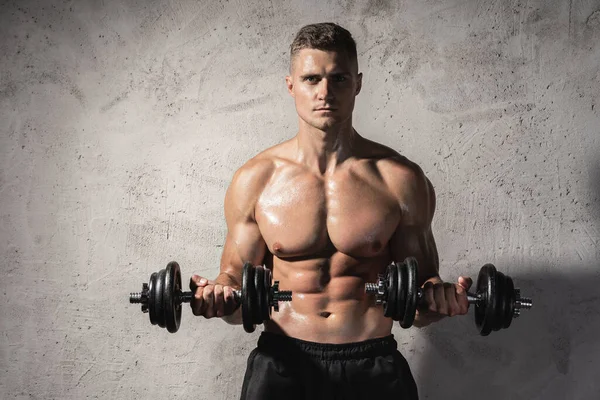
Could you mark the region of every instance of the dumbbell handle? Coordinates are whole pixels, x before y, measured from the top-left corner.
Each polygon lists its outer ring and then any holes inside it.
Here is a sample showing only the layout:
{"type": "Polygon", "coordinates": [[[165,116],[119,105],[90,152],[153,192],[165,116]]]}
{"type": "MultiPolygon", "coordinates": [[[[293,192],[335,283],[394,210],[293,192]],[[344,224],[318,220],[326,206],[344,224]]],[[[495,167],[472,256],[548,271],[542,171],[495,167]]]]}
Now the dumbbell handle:
{"type": "MultiPolygon", "coordinates": [[[[532,306],[532,299],[530,298],[521,297],[519,289],[514,289],[517,291],[516,302],[517,300],[516,308],[517,310],[524,309],[530,309],[532,306]]],[[[468,304],[478,305],[479,303],[483,301],[482,295],[473,293],[471,292],[467,292],[467,296],[468,304]]],[[[370,293],[378,295],[380,294],[379,289],[380,285],[377,283],[367,283],[365,287],[367,293],[370,293]]],[[[424,297],[422,288],[417,288],[417,305],[425,305],[426,303],[424,297]]],[[[515,313],[518,317],[519,312],[515,313]]]]}
{"type": "MultiPolygon", "coordinates": [[[[277,289],[274,294],[274,301],[292,301],[292,291],[285,291],[277,289]]],[[[180,295],[180,302],[190,303],[194,295],[194,293],[190,291],[186,292],[182,292],[180,295]]],[[[237,289],[233,289],[234,300],[238,306],[242,304],[242,291],[237,289]]],[[[278,284],[278,282],[275,283],[278,284]]]]}
{"type": "MultiPolygon", "coordinates": [[[[479,303],[482,299],[480,295],[475,294],[471,292],[467,292],[467,296],[468,304],[475,304],[479,303]]],[[[422,305],[426,305],[426,301],[425,301],[422,288],[418,288],[417,291],[417,304],[422,305]]]]}
{"type": "MultiPolygon", "coordinates": [[[[516,299],[516,303],[515,307],[517,310],[524,309],[528,309],[532,308],[532,304],[533,302],[531,298],[521,297],[519,289],[515,289],[517,293],[516,299]]],[[[481,294],[476,294],[471,292],[467,292],[467,298],[468,304],[473,305],[477,305],[484,300],[481,294]]],[[[425,305],[426,303],[423,296],[423,289],[419,288],[417,291],[417,304],[421,305],[425,305]]],[[[518,311],[515,316],[519,315],[518,311]]]]}
{"type": "MultiPolygon", "coordinates": [[[[175,300],[177,304],[186,303],[190,303],[194,296],[194,292],[189,291],[185,292],[180,292],[177,296],[176,300],[175,300]]],[[[130,293],[130,303],[147,303],[147,297],[144,296],[143,292],[137,293],[130,293]]],[[[234,300],[238,306],[241,304],[241,290],[235,290],[234,288],[233,292],[234,296],[234,300]]]]}
{"type": "MultiPolygon", "coordinates": [[[[188,291],[187,292],[183,292],[181,293],[179,298],[182,303],[187,303],[191,302],[194,296],[194,292],[188,291]]],[[[241,304],[241,290],[237,290],[233,289],[234,300],[238,306],[241,304]]]]}
{"type": "Polygon", "coordinates": [[[476,304],[480,302],[481,298],[482,297],[478,295],[470,292],[467,292],[467,296],[468,304],[476,304]]]}
{"type": "MultiPolygon", "coordinates": [[[[134,304],[137,303],[141,303],[143,304],[148,302],[147,293],[145,296],[144,292],[139,292],[137,293],[130,293],[130,303],[134,304]]],[[[177,296],[176,300],[176,304],[187,303],[191,302],[193,297],[194,297],[194,293],[190,291],[185,292],[180,292],[177,296]]],[[[277,290],[275,297],[275,301],[291,301],[292,297],[292,291],[283,291],[277,290]]],[[[242,302],[241,290],[235,289],[233,290],[234,300],[237,306],[240,306],[242,302]]]]}

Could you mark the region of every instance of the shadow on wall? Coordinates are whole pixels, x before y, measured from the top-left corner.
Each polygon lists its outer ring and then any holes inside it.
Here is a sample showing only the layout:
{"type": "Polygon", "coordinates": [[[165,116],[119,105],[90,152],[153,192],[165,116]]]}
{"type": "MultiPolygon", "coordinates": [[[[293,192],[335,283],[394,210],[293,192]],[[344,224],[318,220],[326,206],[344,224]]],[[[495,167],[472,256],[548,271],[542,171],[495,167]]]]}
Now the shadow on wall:
{"type": "MultiPolygon", "coordinates": [[[[582,266],[565,266],[562,272],[525,276],[513,276],[515,284],[525,296],[533,298],[534,306],[531,310],[523,311],[522,316],[513,320],[510,328],[492,333],[486,337],[480,337],[475,326],[472,310],[467,316],[447,320],[423,330],[426,344],[418,366],[413,367],[419,385],[421,398],[463,398],[467,395],[476,395],[490,400],[501,399],[560,399],[595,398],[600,392],[600,380],[597,375],[600,368],[600,290],[600,274],[588,275],[573,273],[582,266]]],[[[544,271],[545,267],[541,265],[535,270],[544,271]]]]}
{"type": "MultiPolygon", "coordinates": [[[[486,337],[480,337],[475,326],[472,309],[467,316],[449,319],[423,330],[425,345],[418,365],[413,367],[419,386],[421,399],[456,399],[474,395],[488,400],[575,399],[598,398],[600,390],[600,270],[598,261],[587,263],[553,266],[551,273],[548,265],[515,265],[510,271],[526,270],[539,272],[526,275],[511,272],[516,287],[520,287],[524,296],[533,298],[534,306],[513,321],[510,328],[492,333],[486,337]]],[[[591,214],[600,232],[600,163],[591,169],[591,214]]],[[[598,242],[596,242],[596,259],[598,259],[598,242]]],[[[502,264],[497,267],[502,272],[502,264]]]]}

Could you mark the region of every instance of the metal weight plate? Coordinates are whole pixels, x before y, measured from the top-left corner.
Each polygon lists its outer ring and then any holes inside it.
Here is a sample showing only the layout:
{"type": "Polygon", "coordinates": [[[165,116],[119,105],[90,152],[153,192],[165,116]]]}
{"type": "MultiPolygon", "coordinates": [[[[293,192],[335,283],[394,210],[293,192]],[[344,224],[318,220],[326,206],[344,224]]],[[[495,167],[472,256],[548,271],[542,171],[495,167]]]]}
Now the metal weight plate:
{"type": "Polygon", "coordinates": [[[390,318],[394,318],[396,313],[397,299],[398,275],[398,271],[395,263],[391,263],[387,268],[385,278],[387,280],[386,289],[386,302],[384,306],[384,316],[390,318]]]}
{"type": "Polygon", "coordinates": [[[181,303],[178,302],[177,296],[181,289],[181,278],[180,269],[178,263],[173,261],[167,265],[165,275],[165,288],[163,302],[165,309],[165,318],[167,330],[171,333],[177,332],[181,316],[181,303]]]}
{"type": "Polygon", "coordinates": [[[176,330],[178,330],[181,322],[182,308],[182,301],[181,297],[182,289],[182,283],[181,272],[178,264],[177,263],[177,268],[175,272],[175,284],[176,294],[179,298],[176,298],[176,305],[175,318],[176,330]]]}
{"type": "Polygon", "coordinates": [[[478,330],[481,331],[484,322],[485,316],[485,307],[482,306],[486,302],[485,298],[486,294],[485,288],[487,285],[487,269],[481,268],[478,275],[476,286],[476,294],[481,298],[475,305],[474,310],[474,314],[476,325],[478,330]]]}
{"type": "Polygon", "coordinates": [[[263,309],[262,318],[263,322],[271,320],[271,311],[272,295],[271,291],[272,283],[272,274],[270,269],[265,267],[264,270],[265,271],[264,276],[264,286],[266,294],[265,295],[264,307],[263,309]]]}
{"type": "Polygon", "coordinates": [[[408,274],[407,269],[405,263],[395,263],[397,270],[397,292],[396,297],[395,316],[392,318],[397,321],[402,321],[404,317],[406,310],[406,305],[408,289],[408,274]]]}
{"type": "Polygon", "coordinates": [[[495,292],[496,282],[496,268],[491,264],[486,264],[481,268],[478,280],[478,293],[480,292],[482,296],[481,303],[478,307],[480,308],[480,312],[481,322],[478,326],[480,331],[480,335],[485,336],[489,335],[491,332],[495,317],[494,313],[496,308],[495,304],[496,300],[495,292]]]}
{"type": "Polygon", "coordinates": [[[258,325],[263,322],[262,316],[263,316],[264,303],[266,302],[266,291],[264,287],[264,268],[261,266],[255,266],[255,273],[254,280],[255,294],[254,303],[256,306],[254,310],[253,319],[254,323],[258,325]]]}
{"type": "Polygon", "coordinates": [[[404,307],[406,304],[406,281],[407,277],[406,274],[406,268],[404,263],[395,262],[394,265],[396,280],[396,289],[395,291],[396,295],[395,297],[396,299],[394,307],[394,314],[391,318],[395,321],[401,321],[404,316],[404,307]]]}
{"type": "Polygon", "coordinates": [[[505,305],[506,283],[505,275],[500,272],[496,272],[496,286],[495,291],[496,303],[496,309],[494,315],[494,320],[492,328],[495,332],[501,329],[503,325],[506,309],[505,305]]]}
{"type": "Polygon", "coordinates": [[[148,284],[149,288],[148,293],[148,305],[149,315],[150,321],[152,325],[156,325],[158,321],[156,313],[155,300],[156,280],[158,274],[155,272],[151,274],[148,284]]]}
{"type": "Polygon", "coordinates": [[[408,257],[405,261],[405,267],[407,275],[407,289],[405,309],[404,315],[400,323],[401,327],[406,329],[412,326],[415,318],[417,306],[417,292],[418,288],[417,283],[417,263],[416,259],[412,257],[408,257]]]}
{"type": "Polygon", "coordinates": [[[158,272],[156,279],[155,285],[155,295],[154,299],[155,305],[156,320],[158,325],[163,328],[165,327],[165,310],[163,301],[165,286],[165,269],[163,269],[158,272]]]}
{"type": "Polygon", "coordinates": [[[488,301],[486,307],[485,317],[486,321],[485,324],[489,329],[494,330],[498,323],[498,312],[497,314],[498,306],[498,272],[494,266],[492,271],[490,271],[488,278],[488,301]]]}
{"type": "Polygon", "coordinates": [[[502,327],[505,329],[510,327],[514,314],[514,310],[516,301],[516,297],[514,285],[512,278],[506,275],[506,290],[505,294],[506,308],[502,327]]]}
{"type": "Polygon", "coordinates": [[[255,294],[253,288],[254,284],[254,267],[249,263],[245,263],[243,267],[242,276],[241,301],[242,303],[242,317],[244,330],[249,333],[251,333],[255,330],[255,326],[253,322],[253,317],[252,298],[255,294]]]}

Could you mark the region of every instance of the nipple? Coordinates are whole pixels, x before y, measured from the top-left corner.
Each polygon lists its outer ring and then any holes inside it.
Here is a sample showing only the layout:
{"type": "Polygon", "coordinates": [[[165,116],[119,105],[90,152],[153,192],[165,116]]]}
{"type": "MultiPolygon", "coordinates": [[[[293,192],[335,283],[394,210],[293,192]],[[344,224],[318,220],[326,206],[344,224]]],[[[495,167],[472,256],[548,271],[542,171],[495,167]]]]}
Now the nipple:
{"type": "Polygon", "coordinates": [[[275,254],[280,254],[282,251],[282,246],[279,242],[275,242],[273,245],[273,250],[275,254]]]}

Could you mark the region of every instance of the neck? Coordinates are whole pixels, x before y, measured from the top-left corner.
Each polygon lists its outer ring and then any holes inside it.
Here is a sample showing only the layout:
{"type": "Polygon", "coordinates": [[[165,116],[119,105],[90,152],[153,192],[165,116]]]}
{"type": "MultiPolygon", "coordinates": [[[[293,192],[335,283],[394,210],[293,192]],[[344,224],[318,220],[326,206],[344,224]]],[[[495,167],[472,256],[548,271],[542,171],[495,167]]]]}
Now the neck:
{"type": "Polygon", "coordinates": [[[355,144],[359,136],[352,126],[352,120],[350,117],[347,121],[326,130],[321,130],[311,126],[301,119],[299,125],[299,131],[296,137],[297,149],[297,160],[306,165],[316,172],[322,175],[333,172],[337,166],[352,155],[354,151],[355,144]]]}

